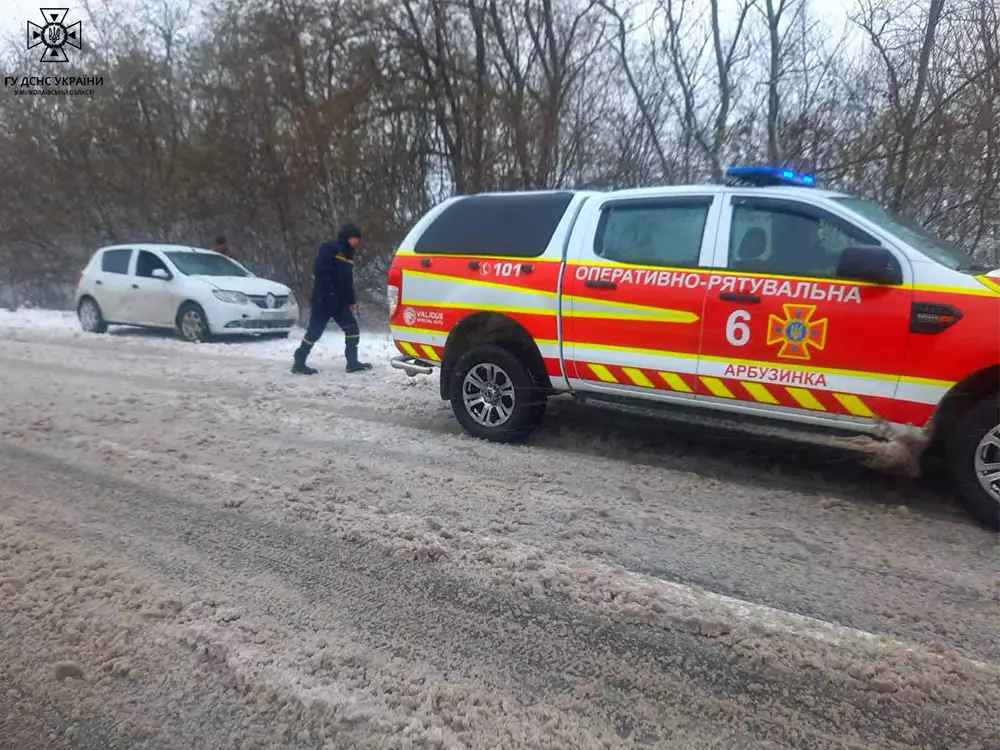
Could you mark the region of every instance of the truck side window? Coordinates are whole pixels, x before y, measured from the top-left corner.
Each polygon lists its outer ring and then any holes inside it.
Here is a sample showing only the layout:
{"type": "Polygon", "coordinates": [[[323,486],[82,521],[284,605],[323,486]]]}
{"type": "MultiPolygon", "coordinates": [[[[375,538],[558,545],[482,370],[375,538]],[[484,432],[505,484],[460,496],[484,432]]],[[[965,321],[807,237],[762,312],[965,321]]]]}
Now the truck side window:
{"type": "Polygon", "coordinates": [[[832,278],[836,278],[836,270],[842,249],[848,245],[879,245],[878,240],[837,217],[812,206],[771,199],[736,198],[734,202],[729,241],[729,267],[741,272],[832,278]]]}
{"type": "Polygon", "coordinates": [[[613,204],[605,208],[599,223],[595,240],[595,255],[608,260],[628,264],[687,268],[698,266],[703,236],[712,198],[680,199],[664,201],[632,201],[613,204]]]}

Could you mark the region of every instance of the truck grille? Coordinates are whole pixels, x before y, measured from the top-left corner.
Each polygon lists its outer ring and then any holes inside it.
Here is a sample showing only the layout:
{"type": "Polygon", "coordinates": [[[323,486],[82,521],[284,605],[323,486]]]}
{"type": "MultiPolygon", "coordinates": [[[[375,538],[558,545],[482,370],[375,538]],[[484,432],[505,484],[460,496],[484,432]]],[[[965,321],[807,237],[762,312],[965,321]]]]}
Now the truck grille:
{"type": "Polygon", "coordinates": [[[288,301],[288,295],[274,295],[276,304],[276,308],[268,308],[267,303],[267,295],[247,295],[248,299],[260,308],[267,309],[279,309],[284,307],[288,301]]]}

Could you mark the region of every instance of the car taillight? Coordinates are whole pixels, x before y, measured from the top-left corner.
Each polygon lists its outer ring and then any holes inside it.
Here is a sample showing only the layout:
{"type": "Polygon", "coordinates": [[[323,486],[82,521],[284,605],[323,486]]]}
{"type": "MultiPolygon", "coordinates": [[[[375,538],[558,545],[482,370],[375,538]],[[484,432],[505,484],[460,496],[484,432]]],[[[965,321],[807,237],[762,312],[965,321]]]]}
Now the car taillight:
{"type": "Polygon", "coordinates": [[[387,295],[389,307],[390,317],[394,315],[401,299],[402,285],[402,270],[391,266],[388,272],[387,289],[387,295]]]}

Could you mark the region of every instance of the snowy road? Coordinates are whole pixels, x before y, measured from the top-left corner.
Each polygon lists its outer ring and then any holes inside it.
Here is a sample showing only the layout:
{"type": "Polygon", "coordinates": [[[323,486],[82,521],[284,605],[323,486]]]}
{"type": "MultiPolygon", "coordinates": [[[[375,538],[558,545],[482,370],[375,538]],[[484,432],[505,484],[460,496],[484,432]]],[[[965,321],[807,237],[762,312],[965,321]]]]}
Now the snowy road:
{"type": "Polygon", "coordinates": [[[997,540],[932,494],[862,468],[848,450],[744,434],[717,426],[649,421],[559,402],[530,444],[515,447],[484,444],[462,434],[429,377],[411,380],[387,367],[388,343],[368,336],[361,345],[375,372],[345,376],[339,336],[331,332],[316,348],[317,377],[296,380],[286,372],[295,340],[186,345],[161,335],[124,331],[87,337],[62,313],[0,313],[0,748],[650,748],[999,747],[1000,659],[997,540]]]}

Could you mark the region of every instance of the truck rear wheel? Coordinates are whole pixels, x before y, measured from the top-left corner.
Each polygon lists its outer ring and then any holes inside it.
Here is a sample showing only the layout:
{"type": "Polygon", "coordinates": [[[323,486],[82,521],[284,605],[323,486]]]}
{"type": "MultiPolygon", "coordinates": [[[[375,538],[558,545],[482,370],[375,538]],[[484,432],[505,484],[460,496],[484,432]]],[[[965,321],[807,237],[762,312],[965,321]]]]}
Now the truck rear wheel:
{"type": "Polygon", "coordinates": [[[513,353],[497,345],[484,345],[467,351],[455,365],[449,386],[450,401],[457,419],[471,435],[492,441],[507,443],[522,440],[536,428],[543,418],[547,401],[547,389],[541,385],[533,372],[513,353]]]}
{"type": "Polygon", "coordinates": [[[948,437],[947,446],[948,465],[960,499],[970,513],[982,523],[995,530],[1000,530],[1000,400],[988,398],[969,408],[957,422],[948,437]]]}

